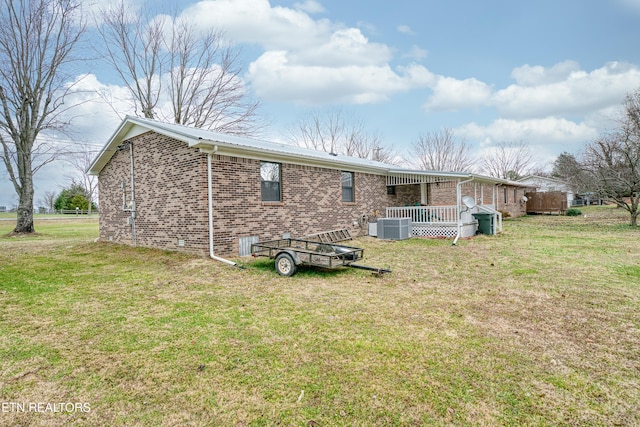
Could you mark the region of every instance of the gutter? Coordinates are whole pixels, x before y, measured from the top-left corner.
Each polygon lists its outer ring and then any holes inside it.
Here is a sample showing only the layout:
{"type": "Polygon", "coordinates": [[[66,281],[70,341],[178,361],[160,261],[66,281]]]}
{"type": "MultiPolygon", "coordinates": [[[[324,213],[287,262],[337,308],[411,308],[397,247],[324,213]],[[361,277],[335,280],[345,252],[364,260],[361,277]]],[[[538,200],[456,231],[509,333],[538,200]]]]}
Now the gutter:
{"type": "Polygon", "coordinates": [[[217,147],[215,147],[213,152],[207,152],[207,172],[208,194],[208,216],[209,238],[209,254],[210,258],[220,262],[222,262],[232,266],[237,266],[237,263],[217,256],[214,253],[213,223],[213,206],[212,183],[212,156],[215,151],[217,147]]]}

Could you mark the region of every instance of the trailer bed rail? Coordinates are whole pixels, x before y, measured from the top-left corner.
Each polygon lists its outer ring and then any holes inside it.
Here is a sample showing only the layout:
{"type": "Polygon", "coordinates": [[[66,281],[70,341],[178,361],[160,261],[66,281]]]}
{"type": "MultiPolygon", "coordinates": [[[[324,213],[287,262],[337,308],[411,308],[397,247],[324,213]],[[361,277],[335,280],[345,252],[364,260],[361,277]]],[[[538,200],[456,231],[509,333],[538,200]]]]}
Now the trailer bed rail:
{"type": "Polygon", "coordinates": [[[296,273],[298,265],[304,265],[332,269],[342,267],[354,267],[374,271],[380,274],[391,270],[352,264],[357,260],[361,260],[364,256],[364,249],[356,247],[323,242],[314,240],[290,238],[255,243],[251,245],[251,252],[254,257],[261,256],[276,260],[276,270],[280,275],[290,276],[296,273]]]}

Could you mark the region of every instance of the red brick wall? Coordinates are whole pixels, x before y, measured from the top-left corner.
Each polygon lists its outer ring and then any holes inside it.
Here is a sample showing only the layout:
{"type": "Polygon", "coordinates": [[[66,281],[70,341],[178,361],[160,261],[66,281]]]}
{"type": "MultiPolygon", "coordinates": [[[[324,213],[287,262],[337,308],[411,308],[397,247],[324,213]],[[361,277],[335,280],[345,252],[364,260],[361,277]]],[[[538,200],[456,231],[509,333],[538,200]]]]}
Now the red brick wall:
{"type": "MultiPolygon", "coordinates": [[[[262,203],[260,189],[260,160],[212,155],[212,167],[214,250],[218,256],[238,256],[238,240],[243,237],[257,236],[262,240],[278,238],[284,233],[299,236],[340,228],[348,228],[355,234],[367,231],[352,224],[363,215],[373,215],[376,211],[383,217],[386,206],[395,205],[394,196],[387,196],[384,176],[359,173],[354,174],[355,203],[342,202],[341,170],[337,170],[287,164],[282,164],[281,175],[282,203],[262,203]]],[[[137,214],[136,222],[136,245],[173,250],[180,250],[206,255],[208,251],[207,169],[205,155],[179,141],[150,132],[132,139],[134,146],[135,191],[137,214]],[[179,240],[184,241],[184,246],[177,245],[179,240]]],[[[130,170],[129,153],[128,149],[116,153],[99,175],[100,207],[100,239],[131,244],[131,226],[127,224],[128,212],[123,212],[121,182],[124,181],[127,201],[130,193],[130,170]]]]}
{"type": "Polygon", "coordinates": [[[366,229],[352,225],[362,215],[372,216],[376,210],[383,213],[389,202],[386,192],[385,176],[355,173],[354,178],[355,202],[342,202],[341,170],[337,170],[289,164],[281,164],[281,202],[262,202],[260,190],[260,161],[256,160],[213,155],[214,221],[215,237],[218,252],[238,254],[238,239],[242,237],[257,236],[262,240],[281,238],[283,233],[289,233],[293,236],[301,236],[334,229],[349,228],[353,234],[366,233],[366,229]]]}
{"type": "Polygon", "coordinates": [[[421,203],[421,188],[419,183],[415,185],[401,185],[395,186],[395,190],[396,194],[393,206],[413,206],[421,203]]]}
{"type": "MultiPolygon", "coordinates": [[[[522,216],[526,214],[526,203],[521,203],[521,199],[524,195],[527,189],[523,187],[517,187],[506,185],[502,185],[496,186],[495,193],[495,202],[493,185],[483,184],[476,184],[474,182],[462,184],[462,196],[467,195],[473,197],[477,197],[477,202],[484,204],[496,204],[496,209],[507,213],[512,217],[522,216]],[[505,190],[506,189],[507,201],[505,204],[505,190]]],[[[429,205],[451,205],[456,203],[456,184],[452,182],[447,183],[429,184],[429,205]]]]}
{"type": "MultiPolygon", "coordinates": [[[[132,139],[134,150],[134,163],[136,215],[135,223],[136,245],[142,246],[202,253],[206,253],[208,247],[207,194],[201,190],[206,188],[206,156],[188,148],[186,144],[154,133],[147,133],[132,139]],[[184,246],[179,246],[179,240],[184,241],[184,246]]],[[[125,182],[126,200],[130,201],[130,154],[128,146],[124,151],[117,151],[99,175],[100,208],[100,237],[104,240],[112,240],[119,243],[132,243],[131,226],[126,222],[130,214],[122,210],[122,191],[121,182],[125,182]]]]}

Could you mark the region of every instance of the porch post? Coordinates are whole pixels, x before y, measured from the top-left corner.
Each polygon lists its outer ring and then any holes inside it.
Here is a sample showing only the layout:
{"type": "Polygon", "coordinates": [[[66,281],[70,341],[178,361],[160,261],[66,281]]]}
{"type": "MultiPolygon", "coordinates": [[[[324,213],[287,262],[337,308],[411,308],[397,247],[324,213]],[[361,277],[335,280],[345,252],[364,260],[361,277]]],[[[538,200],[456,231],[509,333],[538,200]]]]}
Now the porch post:
{"type": "Polygon", "coordinates": [[[494,184],[492,189],[493,193],[492,198],[492,203],[494,210],[497,210],[497,199],[496,201],[497,193],[497,186],[500,184],[494,184]]]}
{"type": "Polygon", "coordinates": [[[460,217],[461,196],[461,183],[460,179],[456,180],[458,181],[456,185],[456,201],[457,199],[456,206],[456,213],[458,220],[458,227],[460,227],[461,218],[460,217]]]}
{"type": "Polygon", "coordinates": [[[421,199],[420,201],[422,205],[428,205],[428,184],[426,183],[421,183],[420,185],[421,195],[421,199]]]}

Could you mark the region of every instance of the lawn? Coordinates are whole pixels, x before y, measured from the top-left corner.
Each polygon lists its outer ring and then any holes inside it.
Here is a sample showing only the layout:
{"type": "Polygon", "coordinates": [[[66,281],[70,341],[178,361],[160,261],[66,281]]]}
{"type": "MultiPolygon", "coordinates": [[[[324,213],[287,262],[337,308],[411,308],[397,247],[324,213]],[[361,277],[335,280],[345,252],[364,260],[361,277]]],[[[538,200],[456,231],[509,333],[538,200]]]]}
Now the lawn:
{"type": "MultiPolygon", "coordinates": [[[[366,264],[391,268],[394,272],[381,278],[355,268],[336,271],[303,270],[291,278],[278,277],[270,260],[239,259],[244,270],[188,255],[95,242],[97,227],[96,219],[38,220],[36,237],[0,237],[0,424],[45,426],[72,425],[149,426],[207,425],[256,426],[554,425],[627,426],[640,424],[640,231],[628,227],[628,214],[614,208],[586,208],[580,217],[536,216],[506,220],[501,236],[477,236],[451,245],[451,240],[421,239],[393,242],[362,238],[352,243],[365,248],[366,264]]],[[[0,235],[5,236],[14,224],[0,220],[0,235]]]]}

